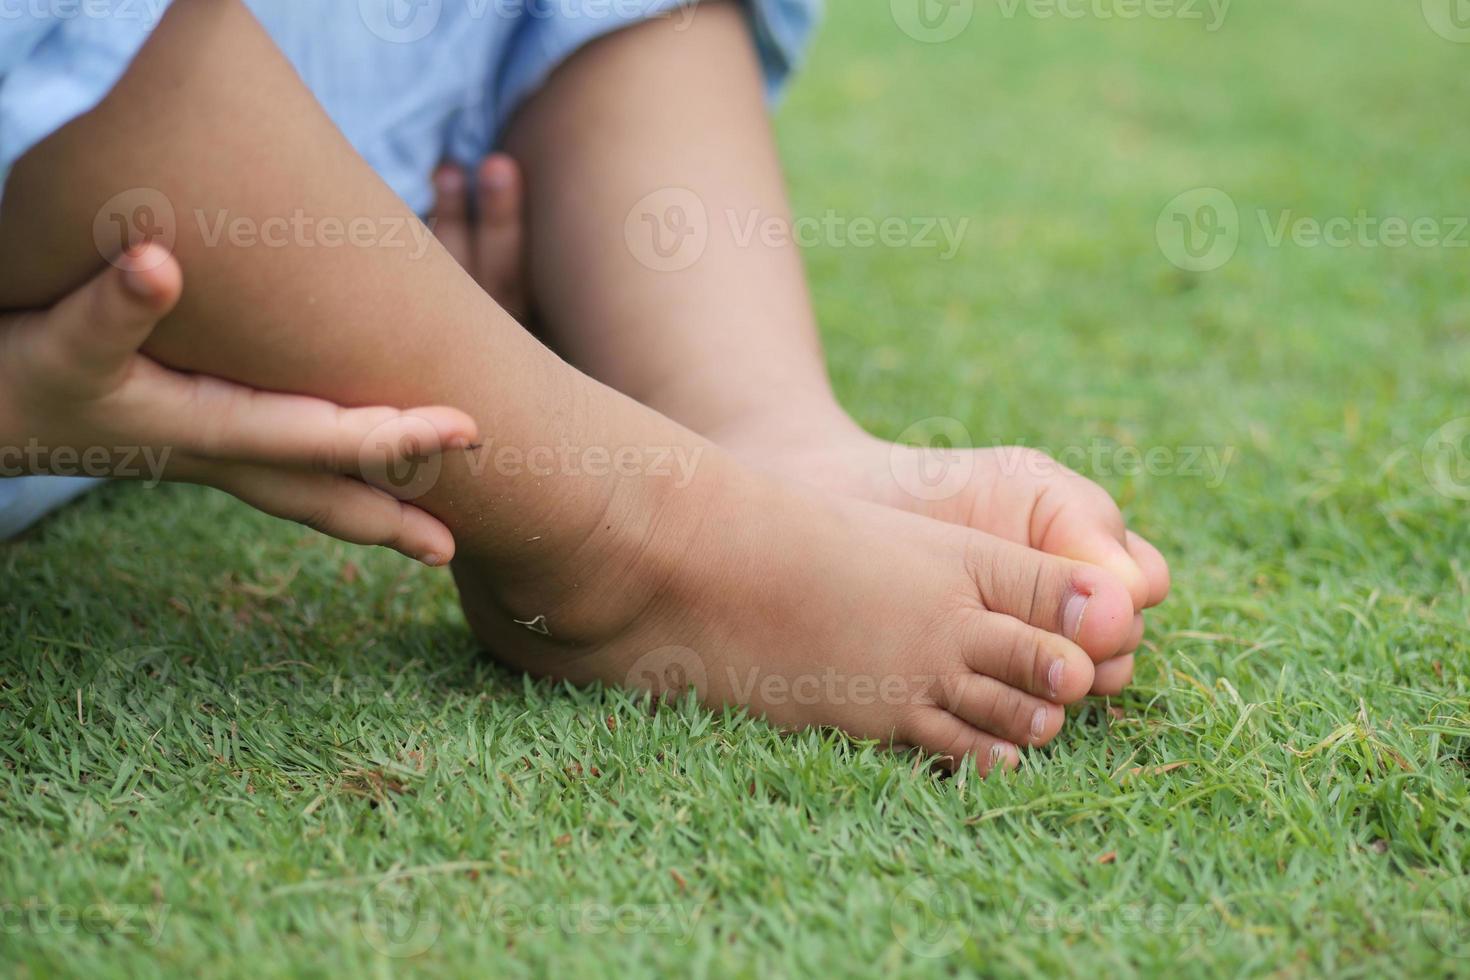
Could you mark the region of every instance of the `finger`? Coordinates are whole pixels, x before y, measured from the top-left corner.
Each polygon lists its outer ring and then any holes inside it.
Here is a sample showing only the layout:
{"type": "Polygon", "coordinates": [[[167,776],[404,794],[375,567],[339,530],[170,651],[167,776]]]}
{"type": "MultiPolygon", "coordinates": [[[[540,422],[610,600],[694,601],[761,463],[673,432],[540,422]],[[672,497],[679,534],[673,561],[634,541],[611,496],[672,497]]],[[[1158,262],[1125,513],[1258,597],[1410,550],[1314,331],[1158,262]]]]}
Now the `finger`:
{"type": "Polygon", "coordinates": [[[477,436],[477,424],[465,412],[446,406],[430,406],[404,410],[388,407],[343,408],[322,399],[260,391],[206,376],[190,377],[182,413],[170,413],[165,406],[155,413],[148,426],[153,443],[179,446],[184,451],[210,459],[313,469],[334,473],[368,476],[413,464],[443,451],[469,446],[477,436]]]}
{"type": "Polygon", "coordinates": [[[1099,567],[1047,554],[977,532],[967,555],[969,569],[982,605],[988,610],[1008,615],[1031,625],[1058,634],[1077,644],[1096,661],[1117,655],[1132,623],[1133,602],[1126,588],[1113,575],[1099,567]]]}
{"type": "Polygon", "coordinates": [[[1025,624],[1011,617],[989,613],[977,613],[970,627],[971,635],[962,641],[967,664],[974,672],[989,676],[1002,683],[1059,704],[1073,703],[1085,696],[1093,684],[1094,666],[1089,656],[1081,649],[1060,635],[1025,624]]]}
{"type": "Polygon", "coordinates": [[[478,208],[475,235],[476,279],[484,290],[500,305],[519,320],[527,313],[525,253],[524,184],[519,167],[513,159],[504,154],[493,154],[484,161],[477,172],[478,208]]]}
{"type": "Polygon", "coordinates": [[[104,378],[126,367],[156,326],[176,305],[182,292],[182,272],[175,258],[161,245],[153,243],[136,246],[119,258],[117,267],[109,267],[84,286],[58,303],[42,321],[43,336],[39,339],[47,355],[38,369],[50,369],[59,381],[88,381],[104,378]]]}
{"type": "Polygon", "coordinates": [[[937,757],[942,764],[951,769],[958,769],[970,760],[983,776],[995,769],[1013,769],[1019,764],[1020,754],[1017,746],[978,729],[944,709],[930,707],[909,723],[902,737],[909,743],[937,757]]]}
{"type": "Polygon", "coordinates": [[[302,524],[327,535],[354,544],[388,547],[432,567],[445,564],[454,556],[455,546],[452,534],[445,525],[427,513],[351,478],[334,475],[275,470],[268,467],[200,462],[193,467],[184,467],[189,479],[224,490],[265,513],[302,524]]]}
{"type": "Polygon", "coordinates": [[[1113,658],[1097,666],[1091,694],[1095,696],[1115,696],[1121,694],[1132,681],[1135,670],[1135,658],[1131,654],[1113,658]]]}
{"type": "Polygon", "coordinates": [[[1060,730],[1065,718],[1064,709],[988,676],[974,673],[965,673],[948,679],[941,687],[941,705],[976,728],[1013,744],[1024,746],[1038,746],[1050,741],[1060,730]]]}
{"type": "Polygon", "coordinates": [[[1151,607],[1162,603],[1169,593],[1171,586],[1171,574],[1166,560],[1158,549],[1141,536],[1129,530],[1126,534],[1127,549],[1142,570],[1148,583],[1148,592],[1146,606],[1151,607]]]}
{"type": "Polygon", "coordinates": [[[430,217],[430,226],[440,242],[460,266],[468,272],[474,274],[474,259],[466,178],[463,169],[453,164],[443,164],[433,173],[436,198],[430,217]]]}

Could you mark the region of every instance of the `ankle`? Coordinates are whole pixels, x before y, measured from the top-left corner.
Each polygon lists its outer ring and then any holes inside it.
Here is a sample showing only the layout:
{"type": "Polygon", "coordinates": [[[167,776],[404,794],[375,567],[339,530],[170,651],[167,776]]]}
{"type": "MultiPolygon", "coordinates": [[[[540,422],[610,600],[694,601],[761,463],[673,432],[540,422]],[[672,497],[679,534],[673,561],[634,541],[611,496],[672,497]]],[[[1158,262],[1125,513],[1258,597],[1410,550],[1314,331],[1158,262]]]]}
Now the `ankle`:
{"type": "Polygon", "coordinates": [[[595,649],[622,635],[689,560],[688,543],[723,484],[734,478],[735,465],[710,444],[670,426],[683,440],[660,446],[638,444],[642,470],[635,472],[631,449],[623,454],[626,465],[592,495],[580,488],[564,506],[553,506],[544,516],[517,529],[514,542],[519,554],[512,562],[484,550],[464,549],[454,564],[468,620],[479,638],[495,650],[536,649],[538,657],[579,654],[595,649]]]}
{"type": "Polygon", "coordinates": [[[706,437],[738,455],[747,450],[768,453],[773,451],[818,449],[857,439],[871,439],[868,433],[851,418],[831,394],[808,393],[799,397],[750,406],[746,411],[729,415],[718,425],[705,430],[706,437]]]}

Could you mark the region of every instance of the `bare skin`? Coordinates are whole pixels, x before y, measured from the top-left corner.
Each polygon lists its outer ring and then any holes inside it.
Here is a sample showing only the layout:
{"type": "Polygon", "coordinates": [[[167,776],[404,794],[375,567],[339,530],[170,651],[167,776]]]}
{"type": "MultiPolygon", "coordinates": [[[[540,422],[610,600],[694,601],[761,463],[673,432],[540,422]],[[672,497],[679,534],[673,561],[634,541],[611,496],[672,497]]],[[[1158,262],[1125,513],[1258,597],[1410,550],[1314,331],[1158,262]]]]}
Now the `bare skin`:
{"type": "Polygon", "coordinates": [[[488,445],[515,448],[523,462],[512,466],[473,453],[451,454],[434,478],[414,485],[415,503],[450,528],[460,548],[454,565],[469,622],[495,655],[538,675],[662,687],[646,666],[673,646],[692,651],[701,697],[713,705],[740,704],[786,727],[827,726],[921,748],[953,762],[970,757],[984,771],[1056,736],[1067,705],[1092,688],[1095,662],[1116,655],[1130,632],[1134,605],[1125,585],[1107,570],[890,508],[825,493],[753,471],[691,431],[570,368],[528,335],[435,243],[420,256],[382,242],[340,248],[211,244],[193,215],[223,211],[258,225],[297,209],[315,221],[417,221],[344,141],[239,0],[177,0],[109,98],[32,150],[13,171],[0,215],[0,309],[44,307],[92,276],[102,261],[93,238],[94,219],[117,194],[142,186],[158,191],[179,216],[173,249],[190,287],[144,348],[161,363],[267,389],[328,398],[342,404],[451,404],[471,414],[488,445]],[[535,451],[564,444],[613,454],[630,448],[640,465],[619,469],[525,463],[535,451]],[[646,462],[653,449],[698,463],[686,475],[662,473],[646,462]],[[810,678],[824,678],[817,697],[800,695],[810,678]]]}
{"type": "Polygon", "coordinates": [[[140,247],[46,311],[0,316],[0,457],[10,458],[0,473],[75,475],[79,459],[88,458],[87,475],[107,475],[116,479],[155,479],[162,475],[217,487],[270,514],[296,520],[353,543],[386,545],[432,566],[448,562],[455,549],[451,532],[433,517],[341,471],[360,472],[366,447],[391,451],[380,472],[418,464],[418,455],[468,446],[476,435],[473,420],[453,408],[423,407],[404,412],[386,407],[345,409],[317,399],[268,393],[205,376],[170,371],[137,351],[183,291],[179,264],[158,243],[140,247]],[[140,466],[139,459],[168,462],[164,467],[140,466]]]}
{"type": "MultiPolygon", "coordinates": [[[[594,376],[697,430],[749,465],[835,492],[986,532],[1017,543],[1106,567],[1127,584],[1137,611],[1162,601],[1169,591],[1169,568],[1156,548],[1126,528],[1120,511],[1105,490],[1035,450],[999,448],[956,453],[946,460],[952,477],[939,494],[924,492],[932,455],[870,437],[839,408],[826,375],[797,248],[739,241],[724,216],[772,218],[790,228],[790,214],[746,28],[733,4],[708,3],[686,27],[654,20],[600,40],[572,57],[518,115],[508,134],[507,148],[530,172],[523,236],[512,230],[523,214],[517,165],[503,154],[486,161],[477,178],[494,177],[498,190],[482,189],[479,217],[498,247],[467,249],[463,243],[486,238],[466,228],[463,196],[442,193],[436,214],[446,245],[493,295],[526,276],[531,287],[513,288],[518,307],[532,292],[548,343],[594,376]],[[649,269],[625,238],[627,217],[645,195],[667,188],[692,189],[706,209],[709,238],[702,255],[686,270],[649,269]],[[627,98],[628,91],[659,91],[660,100],[627,98]]],[[[1131,679],[1145,624],[1139,613],[1119,656],[1099,665],[1093,694],[1117,694],[1131,679]]]]}

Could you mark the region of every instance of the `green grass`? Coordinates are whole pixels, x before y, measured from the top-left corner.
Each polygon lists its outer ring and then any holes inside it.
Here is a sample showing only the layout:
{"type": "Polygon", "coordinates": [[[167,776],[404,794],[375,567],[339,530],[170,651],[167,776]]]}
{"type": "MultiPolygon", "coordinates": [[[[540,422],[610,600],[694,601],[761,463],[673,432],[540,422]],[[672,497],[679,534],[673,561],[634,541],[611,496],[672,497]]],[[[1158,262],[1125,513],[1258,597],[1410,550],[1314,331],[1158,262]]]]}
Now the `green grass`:
{"type": "Polygon", "coordinates": [[[818,246],[808,256],[838,388],[857,417],[890,437],[928,415],[959,417],[977,439],[1053,447],[1207,447],[1234,455],[1223,481],[1156,466],[1154,473],[1094,472],[1173,561],[1175,594],[1154,616],[1135,687],[1111,704],[1085,704],[1058,741],[1005,779],[938,778],[903,758],[827,734],[781,735],[749,719],[524,681],[484,663],[459,617],[448,577],[311,536],[201,489],[110,487],[0,553],[0,959],[36,975],[206,971],[231,974],[431,971],[496,976],[584,970],[784,976],[840,966],[853,974],[1200,974],[1470,975],[1470,505],[1433,487],[1422,457],[1433,432],[1470,412],[1470,249],[1272,246],[1257,216],[1438,218],[1470,214],[1469,48],[1436,37],[1413,2],[1238,4],[1214,34],[1195,21],[1014,18],[987,2],[958,39],[922,46],[896,30],[885,3],[840,3],[778,124],[801,214],[971,218],[961,252],[818,246]],[[1224,189],[1242,216],[1239,252],[1215,272],[1184,273],[1163,258],[1154,223],[1171,197],[1198,186],[1224,189]]]}

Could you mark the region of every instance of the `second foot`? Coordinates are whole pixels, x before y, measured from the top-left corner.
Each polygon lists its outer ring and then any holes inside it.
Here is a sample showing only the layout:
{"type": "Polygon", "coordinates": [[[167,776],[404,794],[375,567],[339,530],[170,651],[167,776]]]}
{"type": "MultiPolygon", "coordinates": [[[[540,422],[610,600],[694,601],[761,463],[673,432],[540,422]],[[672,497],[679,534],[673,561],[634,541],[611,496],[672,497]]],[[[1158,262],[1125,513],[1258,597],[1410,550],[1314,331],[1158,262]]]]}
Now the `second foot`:
{"type": "Polygon", "coordinates": [[[1099,664],[1093,695],[1117,694],[1131,681],[1134,668],[1133,651],[1141,644],[1144,628],[1142,610],[1162,602],[1170,588],[1168,564],[1153,545],[1127,528],[1118,506],[1103,488],[1035,449],[1011,447],[935,451],[891,443],[872,437],[834,410],[830,423],[815,423],[799,418],[738,423],[714,434],[714,439],[749,465],[831,491],[981,531],[1034,549],[1104,567],[1128,588],[1135,611],[1128,636],[1117,657],[1099,664]]]}
{"type": "Polygon", "coordinates": [[[1130,639],[1134,606],[1125,586],[1104,569],[885,507],[821,493],[751,473],[722,459],[701,468],[701,478],[649,509],[632,490],[603,519],[574,557],[539,577],[509,576],[466,555],[455,563],[467,615],[479,638],[503,661],[534,674],[581,683],[597,681],[670,693],[693,687],[710,706],[740,705],[784,728],[833,726],[860,737],[919,747],[954,764],[972,758],[981,770],[1017,763],[1022,748],[1044,745],[1063,727],[1064,706],[1085,697],[1094,686],[1095,662],[1113,658],[1130,639]]]}

